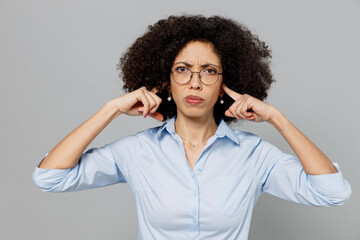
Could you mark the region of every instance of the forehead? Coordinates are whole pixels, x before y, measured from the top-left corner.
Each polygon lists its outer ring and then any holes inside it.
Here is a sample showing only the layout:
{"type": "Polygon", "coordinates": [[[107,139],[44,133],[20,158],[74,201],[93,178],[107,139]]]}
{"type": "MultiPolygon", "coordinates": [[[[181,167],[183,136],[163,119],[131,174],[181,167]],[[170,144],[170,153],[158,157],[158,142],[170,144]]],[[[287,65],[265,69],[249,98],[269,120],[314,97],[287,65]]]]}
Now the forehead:
{"type": "Polygon", "coordinates": [[[196,41],[192,41],[192,42],[187,43],[184,48],[181,49],[176,57],[174,62],[179,61],[179,60],[193,64],[195,62],[207,62],[215,64],[220,64],[220,59],[215,51],[213,46],[211,43],[205,42],[196,41]]]}

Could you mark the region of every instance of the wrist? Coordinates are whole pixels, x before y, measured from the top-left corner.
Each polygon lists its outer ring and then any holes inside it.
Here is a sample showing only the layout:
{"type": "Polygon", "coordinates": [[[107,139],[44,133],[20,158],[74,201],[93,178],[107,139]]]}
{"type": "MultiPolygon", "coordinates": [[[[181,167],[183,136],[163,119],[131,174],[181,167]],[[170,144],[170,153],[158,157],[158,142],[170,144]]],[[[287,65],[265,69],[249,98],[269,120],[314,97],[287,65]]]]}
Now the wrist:
{"type": "Polygon", "coordinates": [[[108,111],[111,111],[113,116],[115,117],[113,118],[115,118],[123,113],[124,112],[121,112],[117,105],[115,101],[115,99],[114,99],[110,101],[105,104],[104,108],[108,109],[108,111]]]}
{"type": "Polygon", "coordinates": [[[278,110],[279,109],[274,108],[273,112],[268,122],[280,132],[284,131],[283,130],[289,122],[289,121],[283,113],[278,110]]]}

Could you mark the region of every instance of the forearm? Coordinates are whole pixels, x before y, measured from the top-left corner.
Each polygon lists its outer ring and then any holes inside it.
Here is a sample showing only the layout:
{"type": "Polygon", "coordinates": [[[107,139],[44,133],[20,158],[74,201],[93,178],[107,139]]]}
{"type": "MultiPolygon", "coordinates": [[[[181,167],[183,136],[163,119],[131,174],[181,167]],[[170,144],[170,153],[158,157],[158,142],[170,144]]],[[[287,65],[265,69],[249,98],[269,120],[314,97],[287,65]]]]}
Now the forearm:
{"type": "Polygon", "coordinates": [[[120,113],[118,109],[114,103],[110,101],[96,113],[69,134],[53,148],[39,166],[39,168],[52,169],[65,169],[73,167],[76,165],[80,157],[86,148],[93,140],[111,121],[117,117],[120,113]]]}
{"type": "Polygon", "coordinates": [[[306,173],[313,175],[319,175],[324,174],[337,173],[337,170],[332,163],[322,151],[303,134],[285,117],[286,116],[276,109],[273,114],[271,118],[267,121],[274,126],[285,139],[294,151],[297,156],[301,162],[306,173]]]}

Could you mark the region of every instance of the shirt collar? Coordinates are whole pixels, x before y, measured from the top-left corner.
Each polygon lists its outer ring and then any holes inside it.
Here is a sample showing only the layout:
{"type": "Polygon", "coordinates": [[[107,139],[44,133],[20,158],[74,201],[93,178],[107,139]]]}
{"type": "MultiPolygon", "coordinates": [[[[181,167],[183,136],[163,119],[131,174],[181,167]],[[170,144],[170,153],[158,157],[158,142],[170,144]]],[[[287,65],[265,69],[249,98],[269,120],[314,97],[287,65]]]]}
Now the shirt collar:
{"type": "MultiPolygon", "coordinates": [[[[229,127],[228,126],[222,118],[219,125],[218,124],[218,129],[216,130],[215,135],[219,138],[227,137],[228,138],[239,145],[240,144],[239,140],[237,136],[231,128],[229,127]]],[[[173,136],[176,134],[175,128],[174,123],[175,125],[175,119],[176,117],[175,116],[168,121],[168,122],[163,124],[158,130],[156,134],[156,136],[158,140],[160,139],[161,135],[165,130],[170,134],[173,136]]]]}

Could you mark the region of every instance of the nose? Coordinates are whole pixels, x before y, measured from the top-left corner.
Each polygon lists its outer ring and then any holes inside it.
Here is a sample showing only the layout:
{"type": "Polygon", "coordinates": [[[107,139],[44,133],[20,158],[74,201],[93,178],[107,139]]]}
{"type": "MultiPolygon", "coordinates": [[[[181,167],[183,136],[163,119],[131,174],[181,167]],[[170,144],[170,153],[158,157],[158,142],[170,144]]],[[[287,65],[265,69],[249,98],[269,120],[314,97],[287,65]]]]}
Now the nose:
{"type": "Polygon", "coordinates": [[[189,87],[193,89],[200,90],[202,89],[202,84],[200,80],[200,76],[201,77],[199,72],[193,72],[191,77],[189,87]]]}

